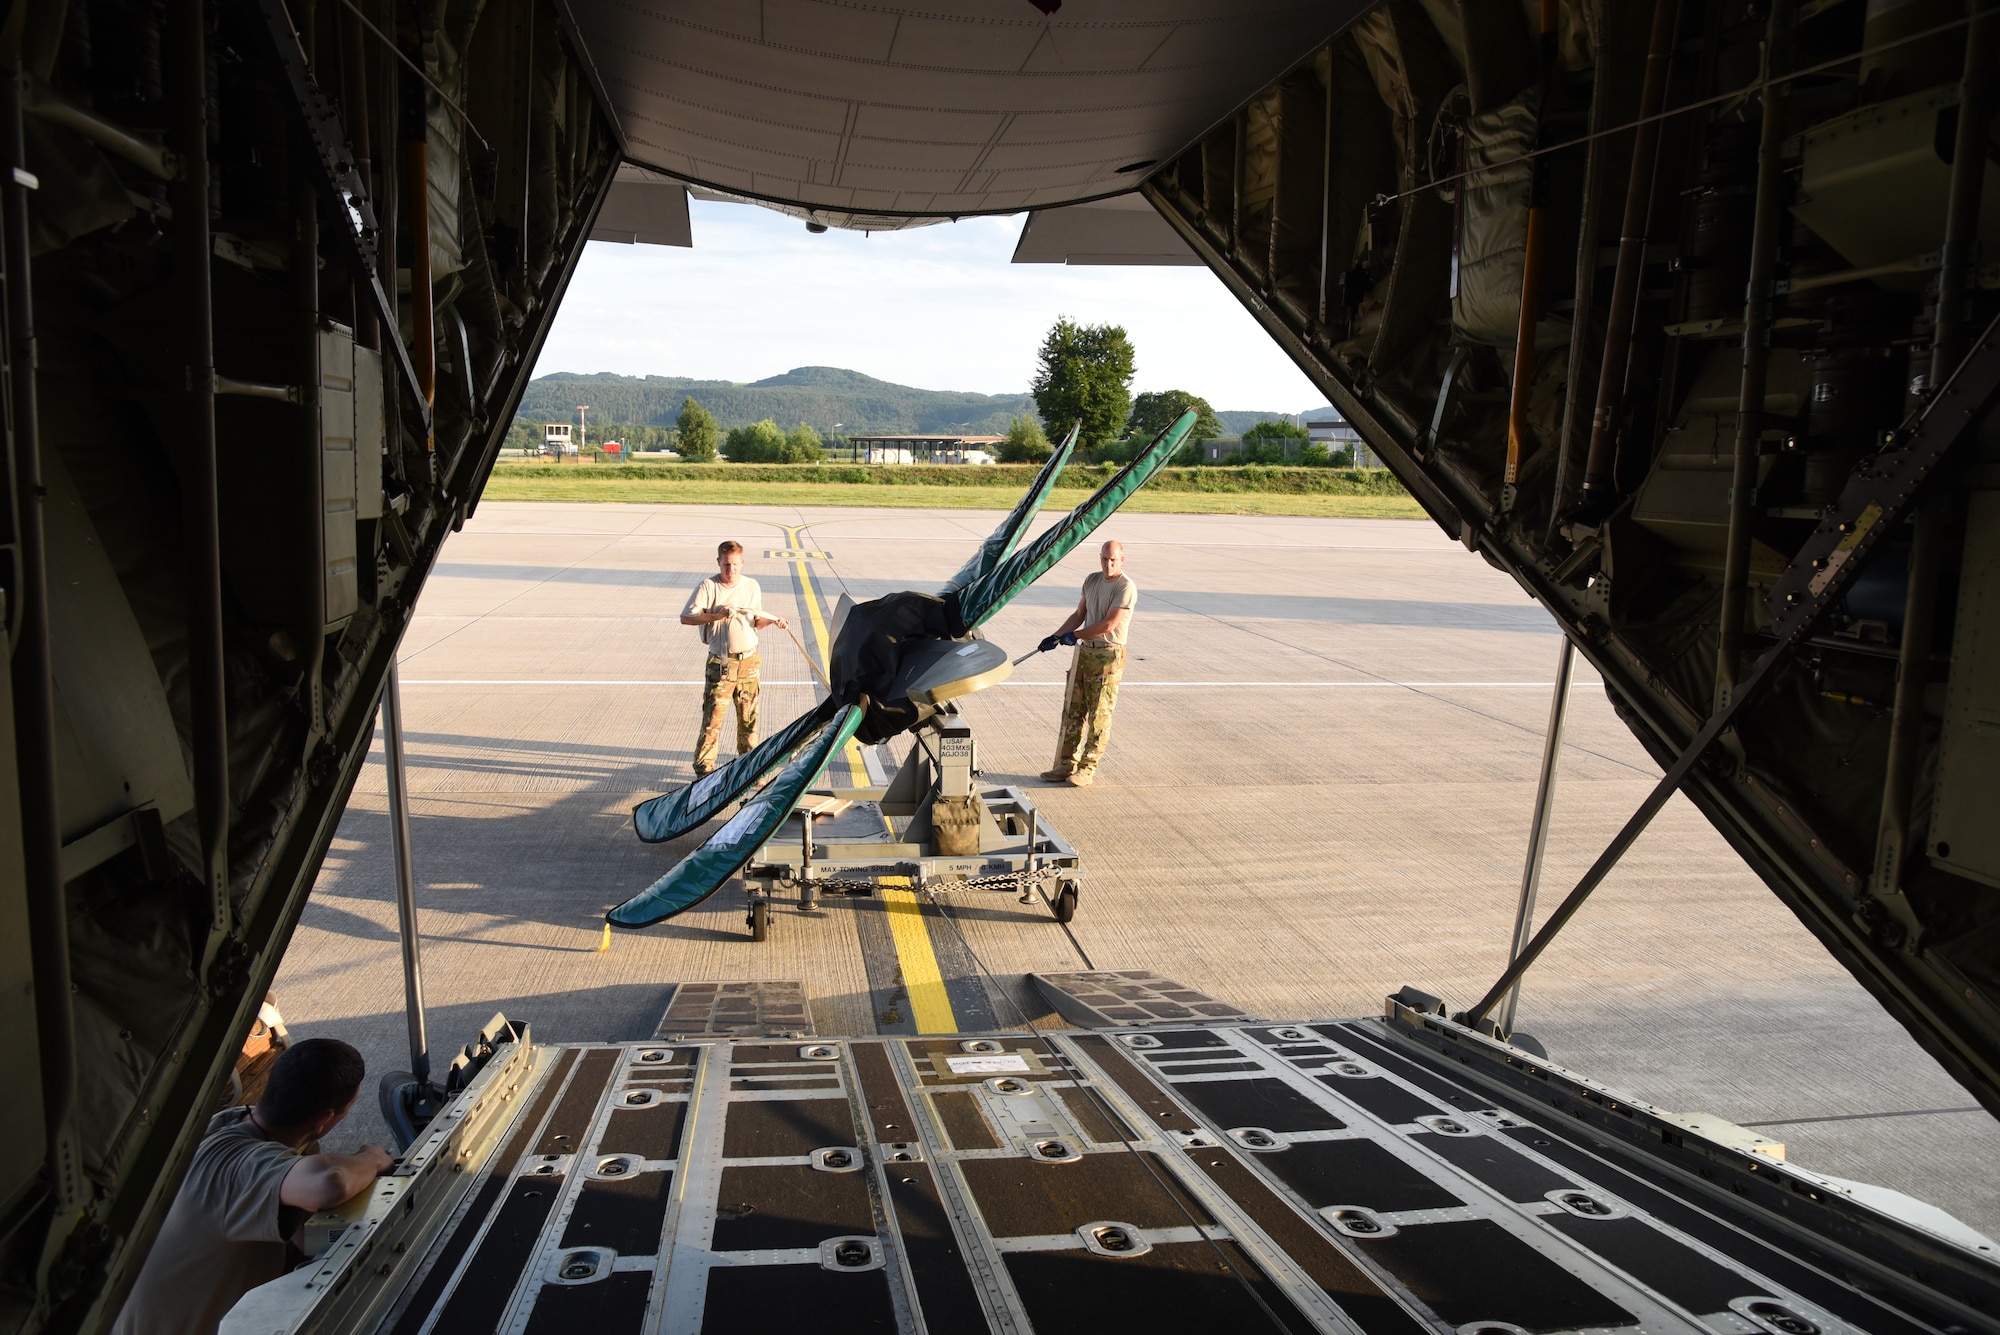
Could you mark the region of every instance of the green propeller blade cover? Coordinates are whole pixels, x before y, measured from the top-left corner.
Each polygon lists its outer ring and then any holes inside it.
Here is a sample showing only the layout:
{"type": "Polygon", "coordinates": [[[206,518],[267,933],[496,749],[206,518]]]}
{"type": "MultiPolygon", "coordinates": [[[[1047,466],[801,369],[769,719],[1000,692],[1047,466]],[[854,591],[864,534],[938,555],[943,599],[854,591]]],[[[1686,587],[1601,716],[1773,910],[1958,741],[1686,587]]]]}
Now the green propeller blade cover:
{"type": "Polygon", "coordinates": [[[988,620],[1020,592],[1053,567],[1107,519],[1174,454],[1198,418],[1191,408],[1159,435],[1141,454],[1108,480],[1058,524],[958,593],[959,614],[967,628],[975,628],[988,620]]]}
{"type": "Polygon", "coordinates": [[[731,762],[674,791],[642,802],[634,810],[634,824],[640,840],[650,843],[667,842],[700,826],[749,790],[786,759],[800,745],[832,719],[839,706],[829,698],[731,762]]]}
{"type": "Polygon", "coordinates": [[[989,572],[1014,552],[1022,536],[1051,493],[1072,453],[1080,431],[1080,420],[1070,431],[1044,464],[1028,490],[1014,508],[944,587],[943,592],[962,588],[989,572]]]}
{"type": "Polygon", "coordinates": [[[749,801],[706,842],[655,883],[607,913],[608,922],[623,927],[646,927],[678,914],[705,900],[730,879],[790,816],[800,795],[817,779],[835,753],[851,739],[864,717],[861,708],[850,706],[843,709],[817,740],[800,752],[770,785],[749,801]]]}

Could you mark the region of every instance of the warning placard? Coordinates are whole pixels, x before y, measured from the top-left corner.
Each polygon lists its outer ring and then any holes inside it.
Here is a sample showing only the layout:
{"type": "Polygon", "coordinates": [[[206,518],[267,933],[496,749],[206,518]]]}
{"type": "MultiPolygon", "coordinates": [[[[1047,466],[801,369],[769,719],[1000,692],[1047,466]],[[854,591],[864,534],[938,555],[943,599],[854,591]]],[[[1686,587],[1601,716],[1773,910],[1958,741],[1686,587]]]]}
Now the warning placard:
{"type": "Polygon", "coordinates": [[[1025,1057],[1013,1054],[981,1054],[962,1056],[950,1056],[945,1059],[949,1070],[954,1074],[962,1075],[975,1074],[1007,1074],[1028,1073],[1031,1069],[1025,1057]]]}

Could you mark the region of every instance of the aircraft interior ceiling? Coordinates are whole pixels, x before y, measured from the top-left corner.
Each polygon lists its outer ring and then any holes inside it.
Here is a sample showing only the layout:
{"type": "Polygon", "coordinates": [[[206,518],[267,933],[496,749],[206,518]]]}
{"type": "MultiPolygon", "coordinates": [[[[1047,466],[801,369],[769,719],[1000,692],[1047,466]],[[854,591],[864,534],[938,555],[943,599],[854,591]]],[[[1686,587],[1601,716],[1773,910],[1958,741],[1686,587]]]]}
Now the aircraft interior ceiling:
{"type": "Polygon", "coordinates": [[[1128,192],[1151,166],[1183,148],[1287,67],[1321,45],[1366,6],[1358,0],[1070,4],[1046,16],[1030,3],[839,5],[803,0],[639,6],[589,0],[576,6],[577,26],[636,162],[714,189],[803,209],[829,224],[885,230],[975,213],[1006,213],[1128,192]]]}
{"type": "MultiPolygon", "coordinates": [[[[1639,739],[1771,888],[1897,1019],[1990,1109],[2000,1102],[2000,528],[1999,158],[1992,132],[2000,21],[1986,1],[1388,0],[1384,3],[706,3],[531,0],[22,0],[0,25],[6,452],[0,580],[12,659],[0,686],[0,886],[0,1021],[15,1038],[14,1095],[0,1104],[0,1327],[98,1331],[115,1315],[269,985],[366,754],[398,636],[443,543],[473,512],[572,271],[620,174],[764,202],[825,225],[894,229],[964,214],[1049,209],[1138,191],[1159,218],[1118,207],[1082,248],[1113,255],[1118,215],[1150,225],[1133,254],[1167,264],[1158,219],[1240,299],[1450,535],[1518,580],[1565,629],[1639,739]]],[[[676,227],[619,219],[620,238],[680,240],[676,227]]]]}

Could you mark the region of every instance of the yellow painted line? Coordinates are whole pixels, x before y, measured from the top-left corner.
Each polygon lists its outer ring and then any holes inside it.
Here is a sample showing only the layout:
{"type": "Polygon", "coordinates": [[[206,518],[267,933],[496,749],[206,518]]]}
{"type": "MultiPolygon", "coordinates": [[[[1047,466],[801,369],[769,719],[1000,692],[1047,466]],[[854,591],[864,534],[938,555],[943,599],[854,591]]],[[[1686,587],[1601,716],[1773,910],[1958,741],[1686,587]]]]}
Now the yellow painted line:
{"type": "Polygon", "coordinates": [[[905,877],[885,877],[880,880],[879,895],[887,912],[911,1017],[919,1034],[958,1033],[959,1029],[921,911],[921,904],[905,877]]]}
{"type": "MultiPolygon", "coordinates": [[[[821,596],[812,579],[808,565],[803,562],[793,562],[803,592],[806,610],[814,629],[823,673],[830,675],[830,636],[821,606],[821,596]]],[[[849,738],[845,754],[850,770],[850,781],[857,786],[866,786],[867,772],[860,744],[849,738]]],[[[799,528],[786,526],[787,547],[797,548],[799,528]]]]}
{"type": "MultiPolygon", "coordinates": [[[[958,1026],[919,901],[905,876],[880,878],[880,894],[889,920],[898,966],[913,1021],[919,1033],[958,1033],[958,1026]]],[[[821,596],[804,561],[794,563],[824,668],[830,670],[828,659],[831,639],[821,606],[821,596]]],[[[846,753],[854,783],[865,784],[867,773],[860,745],[850,738],[846,753]]],[[[786,526],[787,547],[798,548],[800,528],[786,526]]]]}

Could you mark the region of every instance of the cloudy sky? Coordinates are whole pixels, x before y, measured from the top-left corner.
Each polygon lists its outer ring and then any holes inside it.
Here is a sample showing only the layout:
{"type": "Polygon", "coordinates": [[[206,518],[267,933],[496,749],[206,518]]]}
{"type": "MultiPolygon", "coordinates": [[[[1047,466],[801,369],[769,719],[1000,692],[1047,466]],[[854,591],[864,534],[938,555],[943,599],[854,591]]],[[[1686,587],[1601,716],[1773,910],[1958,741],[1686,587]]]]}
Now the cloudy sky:
{"type": "Polygon", "coordinates": [[[1025,391],[1042,337],[1057,317],[1124,325],[1137,351],[1136,391],[1181,388],[1203,396],[1216,408],[1298,412],[1325,401],[1206,268],[1090,267],[1009,264],[1023,219],[983,218],[873,236],[835,230],[812,236],[799,221],[762,208],[691,200],[694,249],[589,243],[537,367],[537,374],[604,371],[752,381],[807,365],[837,366],[915,387],[1000,393],[1025,391]]]}

